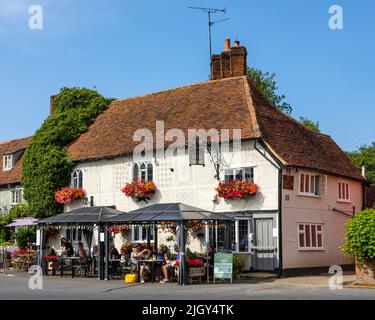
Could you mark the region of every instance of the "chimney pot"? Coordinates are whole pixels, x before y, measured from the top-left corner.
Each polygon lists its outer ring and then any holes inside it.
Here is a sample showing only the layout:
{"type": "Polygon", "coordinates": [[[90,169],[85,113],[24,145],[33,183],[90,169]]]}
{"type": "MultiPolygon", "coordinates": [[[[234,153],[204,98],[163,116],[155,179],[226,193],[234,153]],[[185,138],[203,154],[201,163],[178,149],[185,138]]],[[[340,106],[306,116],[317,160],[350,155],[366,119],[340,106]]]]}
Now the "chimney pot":
{"type": "Polygon", "coordinates": [[[226,39],[225,42],[224,50],[227,51],[231,49],[231,40],[230,39],[226,39]]]}

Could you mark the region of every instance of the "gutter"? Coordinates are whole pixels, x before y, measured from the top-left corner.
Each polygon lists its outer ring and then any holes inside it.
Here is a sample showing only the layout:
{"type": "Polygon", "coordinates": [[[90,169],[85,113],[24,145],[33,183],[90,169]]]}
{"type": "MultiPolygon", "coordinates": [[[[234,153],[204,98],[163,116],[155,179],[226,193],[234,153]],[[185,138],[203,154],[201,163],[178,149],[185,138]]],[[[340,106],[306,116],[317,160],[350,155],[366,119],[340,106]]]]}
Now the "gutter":
{"type": "Polygon", "coordinates": [[[282,185],[283,171],[284,165],[271,151],[262,140],[255,140],[254,145],[255,150],[256,150],[275,167],[278,169],[278,236],[279,258],[278,276],[280,279],[283,275],[283,257],[282,234],[282,185]],[[270,155],[273,160],[277,165],[264,155],[257,147],[257,141],[261,145],[266,152],[270,155]]]}

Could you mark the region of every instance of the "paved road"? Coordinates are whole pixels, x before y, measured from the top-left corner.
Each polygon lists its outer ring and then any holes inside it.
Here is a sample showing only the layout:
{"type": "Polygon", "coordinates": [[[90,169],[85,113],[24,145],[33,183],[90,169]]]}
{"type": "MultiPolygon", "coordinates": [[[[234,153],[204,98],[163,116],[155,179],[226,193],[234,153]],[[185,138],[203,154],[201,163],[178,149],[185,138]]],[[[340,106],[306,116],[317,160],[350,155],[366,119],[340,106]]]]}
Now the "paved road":
{"type": "Polygon", "coordinates": [[[160,284],[126,285],[121,281],[100,281],[96,279],[45,277],[43,281],[43,290],[30,290],[28,285],[29,277],[26,273],[18,273],[11,275],[0,274],[0,300],[11,299],[41,299],[45,300],[52,299],[106,299],[115,300],[119,299],[126,300],[199,300],[203,299],[232,300],[261,300],[265,299],[280,300],[322,299],[326,300],[335,299],[368,299],[375,300],[375,289],[346,288],[333,291],[328,288],[328,278],[320,277],[292,278],[253,283],[217,284],[208,284],[185,286],[179,286],[175,284],[160,284]]]}

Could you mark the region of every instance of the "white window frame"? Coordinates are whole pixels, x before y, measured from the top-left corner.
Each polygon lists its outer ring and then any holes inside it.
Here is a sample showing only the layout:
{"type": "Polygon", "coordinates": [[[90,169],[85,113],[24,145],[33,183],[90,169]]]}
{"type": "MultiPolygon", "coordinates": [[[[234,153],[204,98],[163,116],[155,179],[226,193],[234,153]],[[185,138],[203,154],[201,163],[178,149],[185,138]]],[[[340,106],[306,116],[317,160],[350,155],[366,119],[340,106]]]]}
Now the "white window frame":
{"type": "Polygon", "coordinates": [[[142,172],[146,173],[145,174],[146,179],[144,179],[145,182],[154,180],[154,166],[152,162],[150,161],[146,161],[142,162],[133,162],[132,165],[131,175],[133,180],[135,179],[140,180],[142,177],[142,172]],[[135,177],[134,172],[135,166],[137,165],[138,167],[138,177],[135,177]],[[152,169],[151,179],[150,180],[149,167],[150,165],[152,169]],[[141,169],[142,164],[143,165],[145,166],[145,169],[141,169]]]}
{"type": "Polygon", "coordinates": [[[10,191],[11,195],[10,194],[11,200],[11,205],[13,206],[24,203],[23,202],[23,189],[19,188],[15,188],[17,189],[13,189],[10,191]],[[18,193],[18,196],[16,196],[16,201],[14,201],[14,196],[17,195],[18,193]]]}
{"type": "Polygon", "coordinates": [[[318,174],[303,171],[299,173],[298,190],[298,195],[302,196],[306,196],[313,197],[321,198],[320,190],[321,186],[321,181],[322,177],[318,174]],[[309,185],[309,190],[310,191],[306,192],[306,177],[309,176],[309,180],[308,187],[309,185]],[[312,181],[311,177],[314,177],[313,182],[314,180],[314,188],[313,192],[311,192],[312,186],[311,181],[312,181]],[[318,187],[319,193],[317,193],[317,187],[316,180],[317,182],[317,177],[319,177],[319,185],[318,187]],[[301,190],[301,187],[302,175],[304,175],[303,186],[303,190],[301,190]]]}
{"type": "Polygon", "coordinates": [[[83,170],[81,169],[78,169],[74,170],[71,176],[71,184],[73,188],[83,188],[83,180],[84,182],[83,170]],[[82,180],[81,186],[80,183],[80,174],[82,178],[81,180],[82,180]]]}
{"type": "Polygon", "coordinates": [[[322,223],[310,223],[300,222],[298,223],[297,224],[297,233],[298,251],[325,251],[324,246],[324,224],[322,223]],[[310,240],[309,238],[310,245],[308,248],[306,245],[306,226],[309,226],[310,232],[310,240]],[[315,238],[316,247],[311,246],[313,242],[312,233],[312,226],[315,226],[316,230],[316,240],[315,238]],[[304,236],[304,245],[305,246],[301,247],[300,239],[300,235],[303,234],[304,236]],[[321,235],[321,247],[318,246],[318,235],[321,235]],[[303,225],[303,230],[300,230],[300,225],[303,225]],[[318,231],[318,230],[318,226],[320,226],[322,230],[318,231]]]}
{"type": "Polygon", "coordinates": [[[242,171],[242,180],[244,180],[245,174],[246,169],[250,169],[252,170],[252,174],[253,176],[251,181],[255,183],[255,167],[257,166],[243,166],[245,167],[229,168],[224,168],[223,179],[221,180],[226,181],[227,172],[230,171],[232,171],[232,176],[233,174],[234,179],[236,179],[236,174],[238,171],[242,171]]]}
{"type": "Polygon", "coordinates": [[[351,201],[351,186],[350,181],[341,179],[339,179],[337,183],[337,201],[339,202],[350,203],[351,201]],[[339,188],[340,188],[340,184],[345,186],[344,188],[345,192],[344,193],[346,193],[346,186],[348,186],[348,193],[347,197],[343,197],[343,192],[341,190],[341,198],[339,188]]]}
{"type": "Polygon", "coordinates": [[[12,170],[14,164],[13,163],[13,155],[11,154],[6,154],[8,155],[3,155],[3,171],[8,171],[12,170]]]}
{"type": "MultiPolygon", "coordinates": [[[[140,226],[133,226],[132,231],[132,242],[141,243],[146,243],[147,241],[147,230],[144,239],[143,236],[143,231],[144,227],[140,226]],[[135,228],[138,228],[138,233],[139,237],[137,240],[135,237],[135,231],[134,233],[135,228]]],[[[152,242],[154,241],[153,232],[154,232],[152,228],[151,230],[151,237],[150,242],[152,242]]]]}

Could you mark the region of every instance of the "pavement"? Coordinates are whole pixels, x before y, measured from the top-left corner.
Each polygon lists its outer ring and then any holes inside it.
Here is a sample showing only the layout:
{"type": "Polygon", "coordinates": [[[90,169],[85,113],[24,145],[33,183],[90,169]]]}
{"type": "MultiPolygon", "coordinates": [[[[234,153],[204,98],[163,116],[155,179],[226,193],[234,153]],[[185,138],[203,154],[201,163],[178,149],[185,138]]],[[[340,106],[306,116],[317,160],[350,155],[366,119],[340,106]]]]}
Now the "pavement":
{"type": "Polygon", "coordinates": [[[216,284],[199,284],[180,286],[174,283],[164,284],[157,283],[135,284],[127,285],[121,280],[100,281],[92,278],[72,278],[68,276],[63,278],[57,277],[43,277],[43,289],[30,290],[29,285],[30,275],[26,273],[12,272],[5,274],[0,272],[0,300],[28,300],[32,299],[53,300],[79,299],[86,300],[195,300],[375,300],[375,289],[359,288],[348,287],[354,283],[355,277],[352,273],[343,275],[344,289],[331,290],[329,287],[330,275],[299,277],[279,279],[265,276],[251,277],[246,280],[237,281],[232,284],[228,283],[216,284]]]}

